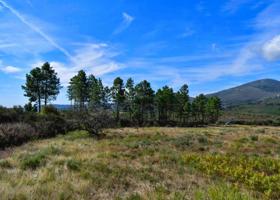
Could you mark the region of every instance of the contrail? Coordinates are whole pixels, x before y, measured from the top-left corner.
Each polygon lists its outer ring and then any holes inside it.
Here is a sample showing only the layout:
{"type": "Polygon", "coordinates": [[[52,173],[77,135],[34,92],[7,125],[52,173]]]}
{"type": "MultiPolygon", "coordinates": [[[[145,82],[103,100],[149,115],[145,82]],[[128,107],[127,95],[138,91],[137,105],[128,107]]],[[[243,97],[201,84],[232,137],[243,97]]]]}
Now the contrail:
{"type": "Polygon", "coordinates": [[[63,53],[63,54],[69,58],[69,59],[74,60],[73,58],[68,51],[59,45],[50,37],[37,27],[31,23],[29,22],[16,10],[4,1],[2,0],[0,0],[0,4],[1,4],[6,8],[13,14],[23,23],[29,27],[31,29],[37,33],[47,41],[53,46],[63,53]]]}

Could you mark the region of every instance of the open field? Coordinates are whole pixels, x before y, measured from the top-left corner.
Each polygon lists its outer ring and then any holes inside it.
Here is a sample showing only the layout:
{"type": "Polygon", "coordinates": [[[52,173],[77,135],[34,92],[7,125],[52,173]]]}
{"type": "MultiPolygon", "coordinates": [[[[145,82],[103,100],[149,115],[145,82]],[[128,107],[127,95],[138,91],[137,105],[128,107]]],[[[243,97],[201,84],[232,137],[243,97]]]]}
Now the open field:
{"type": "Polygon", "coordinates": [[[280,199],[280,128],[274,127],[262,127],[234,126],[232,127],[183,128],[131,128],[106,130],[104,138],[98,140],[90,137],[83,131],[72,132],[67,135],[47,140],[35,141],[1,154],[0,167],[0,188],[1,200],[10,199],[133,199],[199,199],[235,200],[244,199],[280,199]]]}

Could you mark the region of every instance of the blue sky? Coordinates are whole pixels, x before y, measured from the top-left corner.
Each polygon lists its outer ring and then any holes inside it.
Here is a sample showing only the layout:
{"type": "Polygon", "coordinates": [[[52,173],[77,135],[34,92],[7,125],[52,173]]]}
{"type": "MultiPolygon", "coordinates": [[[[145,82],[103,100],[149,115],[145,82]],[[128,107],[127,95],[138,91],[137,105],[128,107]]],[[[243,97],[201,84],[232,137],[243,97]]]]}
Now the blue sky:
{"type": "Polygon", "coordinates": [[[87,72],[102,78],[106,85],[110,85],[116,76],[120,76],[124,79],[131,77],[137,82],[146,79],[150,81],[155,89],[167,85],[177,89],[186,82],[190,87],[190,94],[194,96],[200,93],[210,93],[257,79],[266,78],[280,79],[280,2],[276,0],[185,0],[61,0],[0,0],[0,105],[8,106],[24,104],[28,100],[23,97],[21,86],[24,82],[25,74],[34,67],[39,66],[45,61],[49,61],[59,74],[64,88],[55,103],[67,103],[65,89],[70,78],[79,70],[83,69],[87,72]]]}

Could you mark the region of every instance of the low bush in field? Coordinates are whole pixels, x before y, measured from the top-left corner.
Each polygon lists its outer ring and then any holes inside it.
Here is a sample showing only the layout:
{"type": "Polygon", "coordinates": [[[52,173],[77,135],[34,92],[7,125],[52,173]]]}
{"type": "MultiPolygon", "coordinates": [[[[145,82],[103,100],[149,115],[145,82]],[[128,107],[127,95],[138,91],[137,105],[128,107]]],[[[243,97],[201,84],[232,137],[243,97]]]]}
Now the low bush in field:
{"type": "Polygon", "coordinates": [[[0,148],[4,149],[3,148],[11,146],[23,144],[25,142],[38,138],[39,135],[37,133],[33,127],[27,124],[23,123],[14,123],[12,124],[0,124],[0,148]]]}
{"type": "Polygon", "coordinates": [[[197,191],[195,195],[195,199],[198,200],[203,200],[207,199],[216,200],[254,200],[249,195],[245,193],[241,193],[237,188],[224,184],[219,184],[221,185],[216,185],[208,187],[207,190],[208,191],[197,191]]]}
{"type": "Polygon", "coordinates": [[[66,120],[67,124],[67,130],[69,131],[80,130],[84,130],[88,131],[91,135],[97,136],[100,135],[100,131],[104,128],[111,128],[116,126],[116,124],[111,112],[104,110],[96,110],[95,112],[85,111],[81,112],[69,111],[65,113],[65,115],[64,119],[66,120]]]}
{"type": "Polygon", "coordinates": [[[42,138],[48,138],[53,137],[59,134],[64,134],[67,132],[72,130],[71,127],[64,118],[64,117],[57,113],[58,114],[48,111],[47,114],[27,113],[21,118],[20,122],[4,123],[0,120],[0,148],[7,148],[5,147],[20,145],[33,139],[42,138]]]}
{"type": "Polygon", "coordinates": [[[184,156],[184,161],[191,166],[211,176],[222,177],[232,182],[241,184],[246,186],[250,189],[263,193],[267,197],[271,199],[280,199],[280,161],[278,160],[268,158],[243,156],[241,155],[236,156],[230,155],[203,155],[191,154],[184,156]]]}
{"type": "Polygon", "coordinates": [[[80,130],[84,130],[88,131],[91,135],[98,136],[100,135],[101,129],[105,128],[114,127],[115,125],[114,119],[111,113],[104,110],[93,112],[88,111],[80,112],[71,111],[67,112],[58,112],[55,108],[51,107],[45,107],[41,114],[30,112],[26,112],[18,117],[16,113],[20,113],[20,109],[5,109],[0,107],[0,148],[5,148],[11,146],[20,145],[33,139],[38,138],[47,138],[54,137],[60,134],[64,134],[71,131],[80,130]],[[7,121],[12,123],[3,123],[7,121]]]}
{"type": "Polygon", "coordinates": [[[24,169],[35,169],[41,165],[43,165],[43,163],[45,163],[46,154],[43,152],[38,152],[40,153],[31,154],[33,155],[28,155],[23,158],[21,162],[21,168],[24,169]]]}
{"type": "Polygon", "coordinates": [[[71,159],[67,161],[66,164],[68,169],[75,171],[79,171],[81,163],[80,162],[76,160],[71,159]]]}
{"type": "Polygon", "coordinates": [[[45,164],[47,156],[50,155],[56,155],[61,153],[60,149],[57,148],[53,146],[49,146],[51,147],[48,147],[32,154],[23,155],[20,161],[21,168],[24,169],[35,169],[45,164]]]}
{"type": "Polygon", "coordinates": [[[0,160],[0,168],[8,168],[12,167],[11,163],[7,160],[0,160]]]}

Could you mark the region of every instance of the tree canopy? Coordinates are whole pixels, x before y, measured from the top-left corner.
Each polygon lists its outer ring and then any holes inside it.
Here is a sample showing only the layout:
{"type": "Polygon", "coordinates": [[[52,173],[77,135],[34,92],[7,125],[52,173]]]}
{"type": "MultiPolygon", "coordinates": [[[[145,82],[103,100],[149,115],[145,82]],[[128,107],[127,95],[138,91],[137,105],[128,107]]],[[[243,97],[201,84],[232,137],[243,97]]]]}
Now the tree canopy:
{"type": "Polygon", "coordinates": [[[26,83],[21,87],[24,91],[24,95],[29,98],[29,103],[35,102],[37,105],[39,113],[41,110],[41,102],[43,99],[45,107],[50,102],[56,99],[56,98],[59,93],[60,88],[61,90],[60,80],[57,75],[57,74],[53,68],[52,68],[48,62],[45,62],[41,67],[37,67],[31,70],[29,74],[26,74],[26,83]]]}

